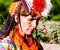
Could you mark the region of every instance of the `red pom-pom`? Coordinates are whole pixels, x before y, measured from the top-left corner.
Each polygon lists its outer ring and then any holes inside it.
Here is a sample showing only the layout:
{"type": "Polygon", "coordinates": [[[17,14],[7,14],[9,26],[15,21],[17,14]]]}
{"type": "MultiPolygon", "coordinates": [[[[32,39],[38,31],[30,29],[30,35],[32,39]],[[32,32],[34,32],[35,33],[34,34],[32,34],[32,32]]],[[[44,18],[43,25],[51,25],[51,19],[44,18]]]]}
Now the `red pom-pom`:
{"type": "Polygon", "coordinates": [[[43,11],[45,2],[43,1],[45,0],[33,0],[33,6],[32,7],[33,9],[38,11],[41,12],[43,11]]]}

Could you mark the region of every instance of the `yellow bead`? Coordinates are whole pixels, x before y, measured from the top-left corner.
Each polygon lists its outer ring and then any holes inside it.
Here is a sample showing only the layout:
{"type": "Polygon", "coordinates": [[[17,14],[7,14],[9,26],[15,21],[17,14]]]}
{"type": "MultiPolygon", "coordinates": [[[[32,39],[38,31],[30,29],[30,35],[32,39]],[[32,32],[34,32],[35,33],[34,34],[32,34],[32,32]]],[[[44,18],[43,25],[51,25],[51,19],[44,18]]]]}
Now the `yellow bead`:
{"type": "Polygon", "coordinates": [[[14,3],[12,3],[9,9],[9,13],[11,14],[14,7],[16,3],[15,1],[14,3]]]}

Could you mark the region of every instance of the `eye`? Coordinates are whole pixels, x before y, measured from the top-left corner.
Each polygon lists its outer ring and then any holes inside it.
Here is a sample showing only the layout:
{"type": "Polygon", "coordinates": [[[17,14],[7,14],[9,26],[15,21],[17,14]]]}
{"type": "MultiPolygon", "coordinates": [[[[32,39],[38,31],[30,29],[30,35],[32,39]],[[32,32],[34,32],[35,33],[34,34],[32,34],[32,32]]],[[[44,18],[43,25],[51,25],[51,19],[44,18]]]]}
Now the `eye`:
{"type": "Polygon", "coordinates": [[[32,20],[32,16],[30,14],[28,17],[27,15],[27,20],[31,21],[32,20]]]}

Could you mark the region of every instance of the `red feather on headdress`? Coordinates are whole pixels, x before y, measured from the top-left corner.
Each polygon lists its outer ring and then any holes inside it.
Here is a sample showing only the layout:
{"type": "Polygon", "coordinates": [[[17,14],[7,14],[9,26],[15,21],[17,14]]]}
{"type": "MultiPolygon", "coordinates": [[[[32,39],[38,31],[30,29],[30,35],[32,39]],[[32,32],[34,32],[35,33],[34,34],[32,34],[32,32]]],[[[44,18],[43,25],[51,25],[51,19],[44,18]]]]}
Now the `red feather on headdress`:
{"type": "Polygon", "coordinates": [[[32,9],[33,8],[35,10],[42,12],[44,8],[44,4],[45,4],[44,0],[34,0],[33,3],[32,9]]]}

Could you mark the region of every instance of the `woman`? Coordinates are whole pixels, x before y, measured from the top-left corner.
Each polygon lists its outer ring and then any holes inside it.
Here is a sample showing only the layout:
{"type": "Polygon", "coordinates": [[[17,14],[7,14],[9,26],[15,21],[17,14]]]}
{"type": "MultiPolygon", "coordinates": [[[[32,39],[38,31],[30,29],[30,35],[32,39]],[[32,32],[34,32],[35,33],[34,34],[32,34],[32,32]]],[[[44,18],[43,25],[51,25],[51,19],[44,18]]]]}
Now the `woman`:
{"type": "MultiPolygon", "coordinates": [[[[39,6],[41,6],[41,5],[38,6],[38,4],[36,4],[36,2],[37,0],[34,0],[34,1],[32,0],[33,1],[32,3],[33,3],[32,8],[30,4],[28,5],[28,3],[30,0],[28,1],[28,0],[26,0],[24,1],[24,0],[19,1],[19,0],[15,0],[14,3],[12,3],[12,5],[10,6],[9,13],[8,17],[7,17],[7,20],[3,28],[2,28],[2,34],[0,35],[0,38],[5,38],[0,42],[0,48],[4,50],[5,49],[5,50],[40,50],[36,40],[32,37],[32,33],[34,29],[36,29],[36,26],[37,26],[37,22],[41,18],[41,13],[43,11],[43,8],[44,8],[44,0],[41,1],[41,3],[40,3],[40,0],[38,0],[38,2],[37,3],[42,4],[42,7],[41,8],[39,6]],[[9,37],[6,38],[7,35],[9,35],[9,37]],[[7,38],[9,38],[10,40],[7,40],[7,38]],[[6,47],[3,46],[6,45],[6,47]],[[6,41],[4,42],[4,41],[6,41]],[[4,43],[6,43],[4,44],[4,43]],[[3,49],[3,48],[5,48],[3,49]],[[30,6],[30,7],[29,7],[30,6]],[[6,39],[6,40],[5,39],[6,39]],[[10,42],[10,43],[9,43],[10,42]],[[14,46],[13,45],[14,45],[14,46]],[[13,47],[12,46],[13,46],[13,47]]],[[[31,3],[31,2],[30,2],[31,3]]]]}

